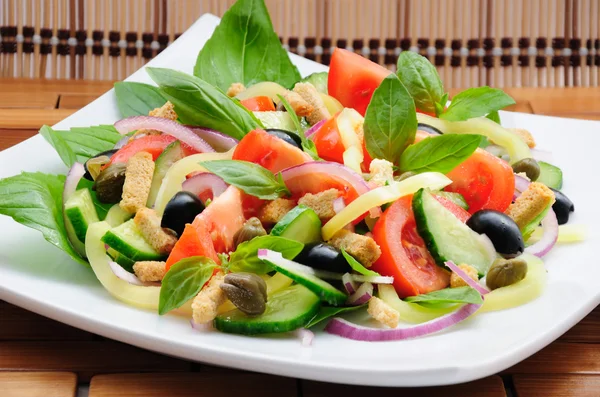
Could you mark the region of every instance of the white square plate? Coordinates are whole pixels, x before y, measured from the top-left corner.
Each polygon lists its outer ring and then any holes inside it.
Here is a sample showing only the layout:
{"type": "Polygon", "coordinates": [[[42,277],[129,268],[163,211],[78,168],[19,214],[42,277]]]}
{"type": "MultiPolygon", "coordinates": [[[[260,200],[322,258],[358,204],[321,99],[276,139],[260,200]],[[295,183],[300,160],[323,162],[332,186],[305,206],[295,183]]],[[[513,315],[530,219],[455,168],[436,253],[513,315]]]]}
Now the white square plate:
{"type": "MultiPolygon", "coordinates": [[[[594,164],[600,142],[600,123],[505,112],[502,116],[503,125],[523,127],[533,132],[541,148],[553,151],[555,163],[563,169],[565,176],[564,190],[577,206],[571,222],[589,224],[589,238],[583,243],[558,247],[545,258],[549,276],[545,295],[531,303],[508,311],[482,314],[444,332],[417,340],[372,343],[351,341],[319,332],[311,348],[303,347],[296,337],[286,336],[252,338],[215,332],[200,333],[191,329],[188,319],[174,316],[164,316],[130,307],[112,298],[101,286],[90,269],[77,264],[44,240],[41,234],[18,224],[8,217],[0,216],[0,299],[73,326],[134,345],[166,354],[213,364],[294,377],[342,383],[388,386],[425,386],[465,382],[498,372],[529,356],[554,340],[575,324],[600,303],[600,269],[594,247],[600,247],[600,232],[590,226],[600,224],[599,191],[594,164]]],[[[0,153],[0,177],[11,176],[24,170],[63,173],[67,171],[52,148],[39,135],[0,153]]],[[[150,66],[175,68],[191,74],[199,50],[210,36],[219,20],[211,15],[205,15],[171,46],[150,62],[150,66]]],[[[60,129],[110,123],[120,118],[112,90],[55,126],[60,129]]],[[[325,66],[291,55],[302,74],[326,70],[325,66]]],[[[127,80],[150,82],[149,76],[141,69],[127,80]]]]}

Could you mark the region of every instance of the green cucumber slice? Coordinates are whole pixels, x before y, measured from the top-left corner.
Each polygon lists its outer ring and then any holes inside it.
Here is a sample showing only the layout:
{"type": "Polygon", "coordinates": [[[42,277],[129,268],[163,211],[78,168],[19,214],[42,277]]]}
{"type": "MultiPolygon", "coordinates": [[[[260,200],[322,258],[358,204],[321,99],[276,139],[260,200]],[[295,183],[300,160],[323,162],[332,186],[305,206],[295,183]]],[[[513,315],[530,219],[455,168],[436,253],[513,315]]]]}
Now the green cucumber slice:
{"type": "Polygon", "coordinates": [[[152,248],[142,235],[133,220],[129,220],[121,225],[108,231],[102,238],[102,241],[110,247],[134,261],[159,260],[163,259],[163,256],[152,248]]]}
{"type": "Polygon", "coordinates": [[[166,147],[156,160],[154,173],[150,190],[147,202],[147,207],[152,208],[154,205],[164,178],[170,167],[176,162],[185,157],[185,154],[179,141],[175,141],[166,147]]]}
{"type": "Polygon", "coordinates": [[[113,261],[117,263],[126,270],[131,273],[134,273],[133,268],[134,263],[136,262],[131,259],[111,248],[107,249],[107,253],[113,260],[113,261]]]}
{"type": "Polygon", "coordinates": [[[531,235],[536,229],[540,224],[547,214],[552,205],[550,204],[543,210],[530,222],[522,228],[520,229],[524,240],[527,241],[531,235]]]}
{"type": "Polygon", "coordinates": [[[549,187],[558,190],[562,189],[563,178],[563,174],[560,168],[548,163],[541,161],[537,161],[540,168],[540,174],[537,181],[544,184],[549,187]]]}
{"type": "Polygon", "coordinates": [[[296,128],[290,116],[287,112],[281,111],[272,111],[258,112],[252,112],[256,117],[263,125],[267,129],[280,129],[288,131],[296,131],[296,128]]]}
{"type": "Polygon", "coordinates": [[[313,293],[302,285],[295,285],[274,294],[267,300],[265,312],[258,316],[249,316],[238,310],[237,309],[220,315],[215,318],[214,323],[215,328],[223,332],[247,335],[252,335],[270,333],[288,332],[304,326],[317,314],[320,306],[319,298],[313,293]]]}
{"type": "Polygon", "coordinates": [[[271,235],[284,237],[290,239],[306,244],[321,241],[321,230],[322,224],[317,214],[311,208],[304,205],[299,205],[290,211],[275,225],[271,231],[271,235]]]}
{"type": "Polygon", "coordinates": [[[307,82],[312,84],[316,88],[319,93],[328,94],[328,72],[318,72],[310,75],[301,80],[301,82],[307,82]]]}
{"type": "Polygon", "coordinates": [[[459,193],[451,192],[440,191],[436,191],[435,194],[436,196],[443,197],[451,201],[455,204],[464,209],[468,211],[469,207],[468,203],[466,201],[463,196],[459,193]]]}
{"type": "Polygon", "coordinates": [[[85,238],[89,225],[96,222],[99,222],[99,218],[89,190],[87,188],[78,190],[65,202],[65,214],[72,226],[78,241],[85,242],[85,238]]]}
{"type": "Polygon", "coordinates": [[[427,191],[420,189],[413,197],[412,205],[418,232],[423,239],[429,251],[439,266],[445,267],[444,263],[450,260],[459,264],[468,264],[476,268],[480,275],[485,275],[496,256],[494,251],[479,234],[473,231],[440,203],[427,191]]]}

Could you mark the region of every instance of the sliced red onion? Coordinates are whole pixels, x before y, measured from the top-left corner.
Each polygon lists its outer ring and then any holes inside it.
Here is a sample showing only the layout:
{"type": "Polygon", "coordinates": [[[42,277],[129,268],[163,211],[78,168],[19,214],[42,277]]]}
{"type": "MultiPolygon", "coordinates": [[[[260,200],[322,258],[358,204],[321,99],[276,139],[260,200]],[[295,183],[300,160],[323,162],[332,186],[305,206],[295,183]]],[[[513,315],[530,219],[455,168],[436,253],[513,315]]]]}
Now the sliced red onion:
{"type": "Polygon", "coordinates": [[[354,306],[359,306],[368,302],[372,298],[373,294],[373,284],[365,282],[347,299],[347,304],[354,306]]]}
{"type": "Polygon", "coordinates": [[[229,136],[219,132],[211,129],[188,126],[194,133],[209,144],[213,148],[218,152],[225,152],[237,145],[239,141],[229,136]]]}
{"type": "Polygon", "coordinates": [[[346,206],[345,202],[343,197],[339,197],[333,201],[333,209],[336,214],[337,214],[343,210],[346,206]]]}
{"type": "Polygon", "coordinates": [[[160,283],[154,282],[145,282],[141,281],[138,277],[131,273],[127,271],[121,266],[117,263],[113,261],[109,262],[110,267],[113,272],[118,278],[127,282],[134,285],[143,286],[160,286],[160,283]]]}
{"type": "Polygon", "coordinates": [[[552,152],[544,150],[536,149],[531,149],[530,151],[532,156],[535,160],[542,161],[550,163],[553,161],[553,156],[552,152]]]}
{"type": "Polygon", "coordinates": [[[206,172],[201,172],[185,180],[182,185],[182,190],[190,192],[197,196],[206,204],[207,199],[209,198],[213,200],[225,191],[228,186],[222,178],[214,174],[206,172]],[[212,194],[212,197],[209,195],[212,194]]]}
{"type": "Polygon", "coordinates": [[[213,327],[212,322],[202,323],[197,323],[192,319],[191,318],[190,322],[192,329],[196,330],[197,331],[204,332],[213,330],[213,327]]]}
{"type": "Polygon", "coordinates": [[[305,328],[301,328],[295,331],[296,334],[299,338],[303,347],[309,347],[311,346],[315,336],[313,332],[305,328]]]}
{"type": "Polygon", "coordinates": [[[481,306],[481,304],[466,304],[456,311],[422,324],[405,328],[383,329],[373,328],[357,325],[338,317],[331,320],[325,328],[326,332],[346,338],[361,341],[368,341],[372,342],[379,341],[394,341],[415,338],[441,331],[454,325],[466,319],[476,312],[481,306]]]}
{"type": "Polygon", "coordinates": [[[82,163],[75,162],[72,166],[68,172],[65,182],[63,190],[63,206],[70,197],[74,194],[81,179],[85,173],[85,169],[82,163]]]}
{"type": "Polygon", "coordinates": [[[288,182],[293,179],[299,177],[305,177],[302,182],[302,187],[306,189],[314,180],[317,185],[315,187],[315,193],[318,189],[319,181],[314,174],[324,174],[336,177],[350,184],[360,196],[370,190],[362,176],[344,165],[335,162],[317,161],[309,162],[288,168],[281,172],[282,178],[290,190],[294,193],[294,186],[288,182]]]}
{"type": "Polygon", "coordinates": [[[305,132],[305,136],[308,138],[319,130],[327,120],[328,119],[325,119],[318,122],[312,126],[305,132]]]}
{"type": "Polygon", "coordinates": [[[520,175],[516,174],[514,175],[515,179],[515,189],[520,193],[524,192],[529,186],[531,182],[526,178],[520,175]]]}
{"type": "Polygon", "coordinates": [[[552,208],[550,208],[541,223],[543,232],[543,234],[540,240],[531,246],[525,248],[525,252],[538,257],[543,257],[551,250],[558,240],[559,232],[559,226],[556,215],[552,208]]]}
{"type": "Polygon", "coordinates": [[[487,289],[482,286],[476,281],[471,278],[461,269],[452,261],[448,261],[444,264],[449,268],[471,287],[475,289],[482,295],[489,293],[487,289]]]}
{"type": "Polygon", "coordinates": [[[215,152],[215,150],[205,141],[197,135],[189,128],[183,125],[169,119],[149,116],[131,116],[116,122],[114,125],[119,133],[124,134],[137,130],[144,129],[150,129],[159,131],[172,136],[191,147],[200,153],[215,152]]]}
{"type": "Polygon", "coordinates": [[[358,288],[357,284],[356,283],[352,278],[350,273],[345,273],[342,277],[342,282],[347,293],[350,295],[354,294],[358,288]]]}

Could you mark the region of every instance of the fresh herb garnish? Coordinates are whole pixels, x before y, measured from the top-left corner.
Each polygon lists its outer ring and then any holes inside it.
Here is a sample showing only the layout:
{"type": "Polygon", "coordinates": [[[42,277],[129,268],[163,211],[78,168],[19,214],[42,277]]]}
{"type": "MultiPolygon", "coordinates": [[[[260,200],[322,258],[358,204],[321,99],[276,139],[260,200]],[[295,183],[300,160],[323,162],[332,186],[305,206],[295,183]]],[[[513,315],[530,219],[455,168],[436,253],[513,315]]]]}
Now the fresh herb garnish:
{"type": "Polygon", "coordinates": [[[408,297],[404,299],[406,302],[419,303],[424,303],[433,305],[453,303],[465,303],[482,304],[483,300],[480,293],[473,288],[468,286],[463,287],[448,288],[424,294],[408,297]]]}
{"type": "Polygon", "coordinates": [[[160,87],[162,95],[172,102],[182,124],[199,125],[207,128],[211,128],[238,139],[240,139],[249,132],[262,126],[255,116],[237,101],[230,98],[221,91],[199,78],[174,70],[162,68],[146,68],[149,75],[160,87]]]}
{"type": "Polygon", "coordinates": [[[412,97],[415,103],[416,108],[422,111],[439,115],[445,104],[447,99],[443,100],[445,93],[441,80],[435,68],[428,59],[414,52],[407,51],[403,51],[398,58],[397,69],[397,75],[412,97]]]}
{"type": "Polygon", "coordinates": [[[212,161],[206,161],[201,163],[206,169],[220,177],[228,184],[233,185],[242,190],[246,193],[265,200],[273,200],[290,193],[282,179],[280,172],[277,177],[267,169],[257,164],[248,161],[230,160],[214,160],[212,161]]]}
{"type": "Polygon", "coordinates": [[[363,128],[366,147],[371,157],[385,159],[393,163],[397,162],[400,156],[407,146],[413,142],[416,134],[417,124],[415,104],[410,94],[400,81],[395,75],[389,74],[374,92],[370,103],[366,111],[363,128]]]}
{"type": "Polygon", "coordinates": [[[143,83],[122,81],[114,84],[114,88],[117,101],[117,105],[123,117],[127,117],[141,115],[148,115],[149,111],[164,105],[167,100],[163,96],[160,92],[159,88],[143,83]]]}
{"type": "Polygon", "coordinates": [[[483,86],[484,87],[471,88],[461,92],[452,98],[452,102],[446,111],[439,115],[440,118],[451,121],[463,121],[472,118],[484,116],[491,112],[499,110],[507,106],[515,104],[514,100],[502,90],[483,86]]]}
{"type": "Polygon", "coordinates": [[[282,237],[266,235],[254,238],[239,245],[236,249],[230,256],[229,260],[226,266],[229,271],[236,272],[250,272],[258,274],[263,274],[274,270],[267,262],[257,258],[258,249],[267,249],[281,253],[285,259],[294,259],[302,250],[304,246],[302,243],[282,237]]]}
{"type": "Polygon", "coordinates": [[[341,249],[342,254],[349,264],[354,271],[365,276],[380,276],[380,274],[374,271],[370,270],[366,268],[352,256],[349,254],[343,249],[341,249]]]}
{"type": "Polygon", "coordinates": [[[449,172],[469,157],[477,148],[481,140],[481,135],[463,134],[446,134],[440,136],[430,137],[410,146],[405,150],[400,159],[400,169],[404,172],[411,171],[419,173],[428,171],[445,173],[449,172]]]}
{"type": "Polygon", "coordinates": [[[330,318],[340,314],[356,311],[366,307],[366,305],[359,306],[339,307],[322,306],[317,313],[305,326],[305,328],[310,328],[330,318]]]}
{"type": "Polygon", "coordinates": [[[296,129],[296,133],[297,133],[301,140],[301,145],[304,151],[310,155],[314,160],[320,160],[314,142],[306,138],[305,131],[300,120],[287,100],[283,96],[278,94],[281,102],[291,119],[296,129]]]}
{"type": "Polygon", "coordinates": [[[489,113],[486,117],[487,118],[497,123],[497,124],[501,124],[499,114],[497,110],[489,113]]]}
{"type": "Polygon", "coordinates": [[[238,0],[223,16],[219,24],[210,38],[199,53],[193,74],[224,91],[233,83],[241,82],[247,86],[264,81],[270,81],[278,83],[287,88],[292,87],[301,77],[296,67],[290,60],[277,35],[274,30],[267,8],[263,0],[238,0]]]}
{"type": "Polygon", "coordinates": [[[162,315],[181,306],[186,302],[198,294],[198,293],[213,274],[213,271],[217,266],[214,261],[208,258],[200,256],[186,258],[172,265],[163,278],[159,298],[158,314],[162,315]]]}

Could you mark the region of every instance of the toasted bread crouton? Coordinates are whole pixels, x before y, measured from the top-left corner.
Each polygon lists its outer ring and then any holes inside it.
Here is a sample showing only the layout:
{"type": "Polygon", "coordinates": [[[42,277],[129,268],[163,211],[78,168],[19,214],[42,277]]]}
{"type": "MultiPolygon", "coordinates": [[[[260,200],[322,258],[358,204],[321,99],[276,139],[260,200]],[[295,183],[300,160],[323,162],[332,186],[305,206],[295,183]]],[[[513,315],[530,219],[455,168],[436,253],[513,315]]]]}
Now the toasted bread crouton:
{"type": "Polygon", "coordinates": [[[334,208],[334,202],[341,194],[339,190],[332,188],[316,194],[307,193],[299,199],[298,204],[302,204],[307,206],[314,210],[321,220],[324,221],[329,219],[336,215],[334,208]]]}
{"type": "Polygon", "coordinates": [[[381,250],[379,246],[372,237],[365,236],[342,229],[334,235],[328,243],[339,249],[344,249],[348,254],[352,255],[355,259],[368,268],[381,256],[381,250]]]}
{"type": "Polygon", "coordinates": [[[205,285],[194,299],[192,305],[193,321],[198,324],[204,324],[214,320],[218,313],[218,307],[228,299],[220,286],[223,282],[225,276],[223,272],[219,272],[212,277],[209,282],[205,285]]]}
{"type": "Polygon", "coordinates": [[[292,209],[296,206],[294,200],[292,200],[281,198],[277,199],[269,202],[263,206],[259,212],[258,217],[261,222],[265,224],[274,224],[278,222],[286,214],[292,209]]]}
{"type": "MultiPolygon", "coordinates": [[[[478,271],[473,267],[467,264],[461,264],[457,266],[466,273],[472,280],[478,281],[478,271]]],[[[453,272],[450,279],[450,287],[453,288],[467,286],[469,285],[459,276],[453,272]]]]}
{"type": "Polygon", "coordinates": [[[170,253],[177,242],[177,238],[173,235],[165,231],[161,226],[161,220],[154,210],[145,207],[139,209],[134,217],[134,221],[146,241],[158,252],[165,255],[170,253]]]}
{"type": "Polygon", "coordinates": [[[529,186],[509,207],[506,212],[507,215],[513,219],[520,229],[522,229],[529,224],[543,211],[548,207],[554,203],[555,199],[554,192],[544,184],[536,182],[532,182],[529,186]]]}
{"type": "Polygon", "coordinates": [[[369,180],[369,185],[372,187],[378,187],[385,186],[389,182],[393,182],[393,164],[387,160],[381,159],[373,159],[370,165],[369,169],[371,176],[369,180]]]}
{"type": "Polygon", "coordinates": [[[162,281],[166,272],[166,263],[159,261],[139,261],[134,264],[133,267],[134,272],[140,281],[145,282],[157,282],[162,281]]]}
{"type": "Polygon", "coordinates": [[[149,112],[149,116],[170,119],[168,120],[176,121],[178,117],[178,116],[174,109],[174,105],[169,101],[167,101],[162,107],[153,109],[149,112]]]}
{"type": "Polygon", "coordinates": [[[130,158],[128,162],[125,174],[125,181],[123,187],[122,199],[119,205],[124,210],[130,213],[136,213],[140,208],[145,208],[150,190],[155,165],[151,154],[147,152],[139,152],[130,158]]]}
{"type": "Polygon", "coordinates": [[[535,148],[536,144],[534,138],[530,132],[528,130],[519,128],[509,128],[510,131],[517,135],[527,144],[529,148],[535,148]]]}
{"type": "Polygon", "coordinates": [[[306,117],[310,115],[313,111],[314,107],[306,101],[297,93],[293,91],[288,90],[283,96],[290,105],[296,114],[300,117],[306,117]]]}
{"type": "Polygon", "coordinates": [[[243,83],[236,82],[238,83],[232,83],[228,89],[226,93],[226,95],[230,97],[234,97],[238,95],[242,92],[246,90],[246,88],[243,83]]]}
{"type": "Polygon", "coordinates": [[[382,300],[376,297],[372,297],[369,301],[367,311],[372,317],[380,323],[387,326],[391,328],[395,328],[398,326],[400,317],[399,312],[394,309],[382,300]]]}
{"type": "Polygon", "coordinates": [[[308,83],[297,83],[294,88],[293,91],[300,95],[305,101],[313,107],[313,111],[307,116],[307,121],[312,125],[316,124],[317,122],[331,118],[331,114],[326,107],[320,94],[312,84],[308,83]]]}

